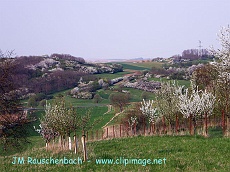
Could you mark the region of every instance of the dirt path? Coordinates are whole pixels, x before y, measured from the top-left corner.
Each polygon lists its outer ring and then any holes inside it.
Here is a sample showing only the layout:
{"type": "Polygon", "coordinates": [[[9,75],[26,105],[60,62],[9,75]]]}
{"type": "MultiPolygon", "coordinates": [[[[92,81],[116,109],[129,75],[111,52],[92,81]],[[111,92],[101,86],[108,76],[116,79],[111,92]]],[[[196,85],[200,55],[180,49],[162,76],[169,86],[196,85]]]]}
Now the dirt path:
{"type": "Polygon", "coordinates": [[[102,128],[106,127],[113,119],[123,112],[124,111],[117,113],[105,124],[102,128]]]}
{"type": "Polygon", "coordinates": [[[112,105],[107,105],[108,109],[109,110],[102,115],[104,115],[110,112],[111,112],[112,108],[112,105]]]}

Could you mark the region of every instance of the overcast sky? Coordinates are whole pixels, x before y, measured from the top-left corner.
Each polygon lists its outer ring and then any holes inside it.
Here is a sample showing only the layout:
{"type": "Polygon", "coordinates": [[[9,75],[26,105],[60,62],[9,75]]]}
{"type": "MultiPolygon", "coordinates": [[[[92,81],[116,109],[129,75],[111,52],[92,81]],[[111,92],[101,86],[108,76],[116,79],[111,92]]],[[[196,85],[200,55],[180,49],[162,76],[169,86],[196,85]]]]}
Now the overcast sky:
{"type": "Polygon", "coordinates": [[[93,0],[89,1],[85,0],[52,0],[0,0],[0,49],[3,51],[14,49],[17,56],[26,55],[40,55],[56,53],[63,53],[85,58],[86,60],[123,58],[127,59],[141,57],[147,58],[162,57],[169,57],[176,54],[180,54],[183,50],[187,49],[198,48],[201,39],[203,48],[208,48],[212,45],[218,48],[217,34],[222,26],[227,26],[230,22],[230,0],[224,0],[138,0],[93,0]]]}

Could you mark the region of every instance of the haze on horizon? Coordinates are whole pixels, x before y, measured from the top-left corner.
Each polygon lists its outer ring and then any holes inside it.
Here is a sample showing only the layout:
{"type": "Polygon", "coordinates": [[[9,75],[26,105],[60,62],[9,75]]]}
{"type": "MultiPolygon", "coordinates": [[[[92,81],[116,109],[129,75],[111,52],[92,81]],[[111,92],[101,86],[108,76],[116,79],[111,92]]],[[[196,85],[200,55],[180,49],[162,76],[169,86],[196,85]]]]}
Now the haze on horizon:
{"type": "Polygon", "coordinates": [[[0,48],[2,51],[11,50],[15,50],[16,55],[20,56],[25,55],[42,55],[56,53],[70,54],[74,56],[81,57],[87,60],[108,59],[128,59],[141,57],[146,58],[165,57],[169,57],[176,54],[180,54],[183,50],[188,49],[198,48],[199,44],[199,40],[201,40],[203,48],[208,48],[213,45],[216,49],[220,46],[217,40],[217,34],[221,27],[230,24],[230,15],[229,11],[230,5],[230,0],[173,0],[154,0],[150,1],[144,0],[140,1],[134,0],[91,0],[93,1],[81,0],[56,1],[48,0],[33,1],[25,0],[0,0],[0,20],[1,24],[0,31],[0,48]]]}

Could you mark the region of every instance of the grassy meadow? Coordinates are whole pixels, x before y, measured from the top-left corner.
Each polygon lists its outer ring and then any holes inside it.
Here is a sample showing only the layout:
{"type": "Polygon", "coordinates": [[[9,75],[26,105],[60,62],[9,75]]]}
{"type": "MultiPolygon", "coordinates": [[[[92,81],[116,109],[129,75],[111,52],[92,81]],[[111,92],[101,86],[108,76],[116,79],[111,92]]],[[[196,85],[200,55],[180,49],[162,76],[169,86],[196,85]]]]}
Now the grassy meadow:
{"type": "Polygon", "coordinates": [[[74,159],[79,157],[82,158],[81,147],[79,153],[75,155],[73,152],[68,151],[64,152],[52,151],[46,151],[42,145],[38,143],[33,147],[22,153],[18,153],[13,155],[3,156],[0,157],[0,170],[9,172],[12,171],[113,171],[166,171],[170,172],[177,171],[192,171],[196,172],[211,171],[215,171],[228,172],[230,168],[229,157],[230,159],[230,139],[226,138],[216,137],[204,138],[200,136],[145,136],[147,137],[137,136],[136,137],[124,138],[91,142],[87,142],[89,162],[83,162],[83,164],[39,164],[27,164],[27,161],[23,164],[12,164],[13,157],[24,157],[25,161],[29,157],[40,159],[45,158],[50,158],[59,159],[63,158],[74,159]],[[99,164],[99,160],[101,163],[101,159],[113,159],[114,162],[118,158],[120,164],[99,164]],[[167,159],[161,163],[163,164],[146,164],[146,159],[153,161],[157,159],[160,163],[159,159],[167,159]],[[123,159],[137,159],[136,164],[125,164],[126,160],[123,159]]]}
{"type": "Polygon", "coordinates": [[[130,62],[122,62],[124,63],[119,63],[125,68],[123,69],[136,70],[148,70],[152,68],[153,67],[157,68],[161,68],[163,64],[164,63],[156,62],[142,62],[138,63],[130,62]]]}

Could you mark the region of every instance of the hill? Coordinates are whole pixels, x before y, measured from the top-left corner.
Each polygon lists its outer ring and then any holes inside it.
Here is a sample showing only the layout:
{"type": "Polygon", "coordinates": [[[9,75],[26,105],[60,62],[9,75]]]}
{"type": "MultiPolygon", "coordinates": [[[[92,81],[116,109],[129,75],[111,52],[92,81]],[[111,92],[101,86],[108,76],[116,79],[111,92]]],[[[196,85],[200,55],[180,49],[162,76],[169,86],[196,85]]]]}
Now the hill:
{"type": "Polygon", "coordinates": [[[104,64],[88,63],[82,58],[64,54],[53,54],[50,56],[23,56],[10,59],[8,58],[1,58],[1,61],[8,61],[10,60],[14,62],[14,74],[11,76],[19,93],[21,94],[21,98],[29,97],[31,93],[40,93],[49,94],[70,88],[72,88],[76,86],[81,78],[86,82],[95,80],[96,77],[92,74],[111,73],[115,73],[123,71],[122,65],[116,64],[104,64]]]}

